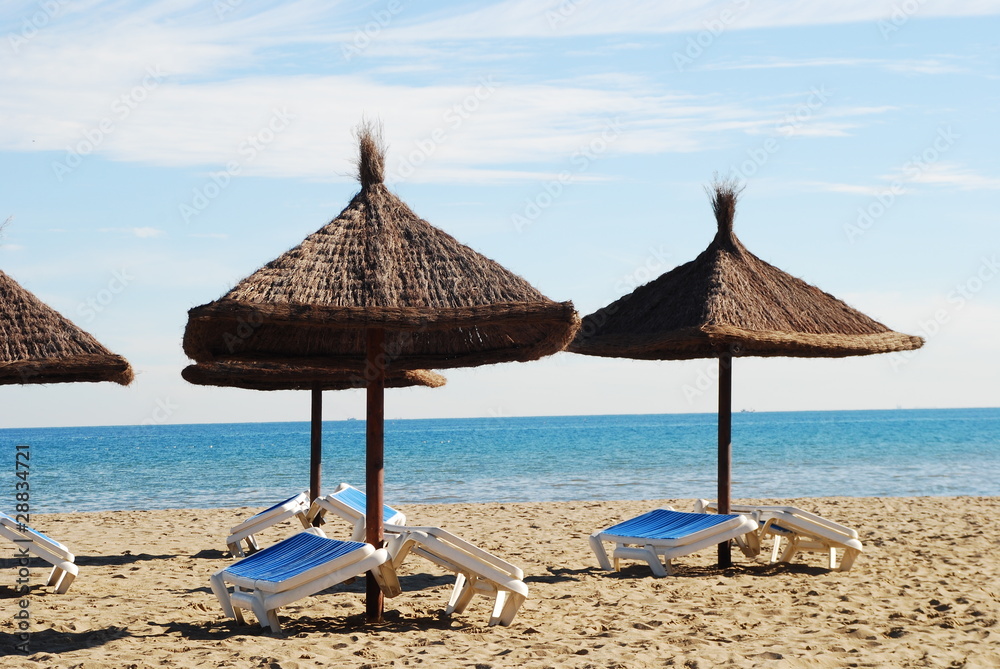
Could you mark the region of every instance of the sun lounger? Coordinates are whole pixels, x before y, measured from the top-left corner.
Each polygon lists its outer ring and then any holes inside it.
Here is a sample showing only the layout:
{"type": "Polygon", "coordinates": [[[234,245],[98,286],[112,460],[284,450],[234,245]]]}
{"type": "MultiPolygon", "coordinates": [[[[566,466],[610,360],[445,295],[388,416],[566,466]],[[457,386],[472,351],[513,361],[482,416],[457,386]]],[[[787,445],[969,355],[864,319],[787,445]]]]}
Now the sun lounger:
{"type": "MultiPolygon", "coordinates": [[[[770,562],[790,562],[799,551],[818,552],[828,554],[828,568],[846,572],[850,570],[857,557],[863,550],[857,531],[813,513],[792,506],[752,505],[731,505],[731,511],[753,514],[759,524],[758,534],[762,539],[769,536],[774,539],[770,562]],[[844,551],[838,565],[836,554],[838,549],[844,551]],[[788,542],[782,552],[781,547],[782,541],[788,542]]],[[[717,510],[717,503],[704,500],[697,500],[694,510],[717,510]]]]}
{"type": "Polygon", "coordinates": [[[681,512],[667,507],[651,511],[591,535],[590,544],[602,568],[608,571],[619,571],[621,559],[642,560],[647,562],[655,576],[662,577],[672,573],[671,560],[735,539],[745,554],[754,555],[760,550],[756,537],[757,524],[750,517],[742,515],[715,515],[681,512]],[[603,542],[615,544],[611,557],[614,561],[613,566],[603,542]]]}
{"type": "MultiPolygon", "coordinates": [[[[340,483],[334,491],[313,501],[308,513],[308,518],[311,524],[318,516],[322,524],[325,520],[325,514],[330,512],[353,524],[352,541],[364,541],[365,535],[366,493],[346,483],[340,483]]],[[[383,523],[403,526],[406,522],[406,515],[384,504],[383,509],[383,523]]]]}
{"type": "Polygon", "coordinates": [[[476,594],[484,595],[493,599],[494,603],[489,625],[510,625],[527,596],[529,590],[523,581],[524,576],[522,570],[482,549],[440,528],[433,527],[385,526],[386,534],[390,536],[388,547],[395,567],[399,567],[410,553],[420,556],[456,574],[456,580],[445,614],[462,613],[476,594]]]}
{"type": "Polygon", "coordinates": [[[271,526],[290,518],[296,517],[305,529],[312,525],[307,518],[310,506],[307,494],[303,492],[287,499],[249,518],[231,529],[231,533],[226,542],[231,555],[235,557],[243,557],[245,554],[242,547],[242,542],[246,541],[248,554],[260,550],[254,535],[271,526]]]}
{"type": "Polygon", "coordinates": [[[377,549],[366,543],[327,539],[319,528],[310,528],[257,552],[213,574],[209,583],[225,614],[241,623],[245,623],[241,609],[251,609],[262,627],[270,626],[273,632],[281,632],[276,610],[281,607],[368,572],[373,574],[385,596],[392,597],[400,594],[400,587],[388,553],[385,549],[377,549]],[[232,593],[227,587],[232,584],[232,593]]]}
{"type": "Polygon", "coordinates": [[[56,594],[62,594],[68,591],[78,572],[78,568],[74,563],[74,556],[65,545],[26,525],[17,522],[15,518],[0,512],[0,534],[13,542],[22,556],[29,553],[51,564],[53,568],[47,581],[47,585],[55,588],[56,594]]]}
{"type": "MultiPolygon", "coordinates": [[[[388,506],[383,506],[383,517],[388,549],[393,558],[394,566],[398,568],[410,553],[420,556],[456,574],[456,581],[445,611],[446,615],[463,612],[476,594],[494,597],[494,605],[489,624],[510,625],[527,595],[527,587],[523,582],[523,573],[520,569],[482,549],[440,528],[405,526],[405,515],[388,506]]],[[[353,539],[360,540],[364,538],[366,499],[366,493],[342,482],[333,493],[315,500],[310,511],[310,520],[329,511],[354,524],[353,539]]]]}

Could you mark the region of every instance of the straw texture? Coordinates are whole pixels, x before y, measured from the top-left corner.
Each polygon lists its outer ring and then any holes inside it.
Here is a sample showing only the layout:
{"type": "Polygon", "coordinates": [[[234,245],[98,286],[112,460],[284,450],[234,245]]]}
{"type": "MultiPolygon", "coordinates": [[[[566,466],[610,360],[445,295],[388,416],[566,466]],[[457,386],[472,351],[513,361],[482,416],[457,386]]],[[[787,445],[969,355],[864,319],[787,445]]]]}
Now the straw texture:
{"type": "Polygon", "coordinates": [[[93,337],[41,301],[0,270],[0,384],[38,384],[42,383],[111,381],[127,386],[133,379],[133,371],[125,359],[108,351],[93,337]]]}
{"type": "MultiPolygon", "coordinates": [[[[256,390],[309,390],[317,387],[321,390],[342,390],[366,387],[366,379],[363,373],[340,370],[315,365],[309,366],[287,365],[259,362],[248,363],[220,362],[191,365],[182,370],[182,377],[190,383],[208,386],[235,387],[256,390]]],[[[436,388],[445,385],[446,379],[441,375],[425,370],[390,371],[385,378],[385,388],[399,388],[417,386],[436,388]]]]}
{"type": "Polygon", "coordinates": [[[923,345],[923,338],[895,332],[829,294],[765,262],[747,250],[732,231],[739,190],[734,183],[716,183],[710,194],[719,229],[714,241],[695,260],[679,266],[583,319],[582,326],[568,350],[581,354],[642,359],[687,359],[713,357],[725,351],[737,356],[841,357],[916,349],[923,345]]]}
{"type": "Polygon", "coordinates": [[[365,361],[365,328],[383,328],[390,367],[397,369],[450,368],[502,362],[532,360],[561,350],[572,338],[580,322],[570,302],[552,302],[524,280],[420,218],[382,183],[384,159],[378,136],[368,127],[360,132],[359,178],[363,187],[339,216],[295,247],[246,278],[217,301],[191,309],[184,339],[184,351],[197,362],[230,359],[236,361],[271,360],[282,362],[281,358],[320,359],[328,366],[361,370],[365,361]]]}

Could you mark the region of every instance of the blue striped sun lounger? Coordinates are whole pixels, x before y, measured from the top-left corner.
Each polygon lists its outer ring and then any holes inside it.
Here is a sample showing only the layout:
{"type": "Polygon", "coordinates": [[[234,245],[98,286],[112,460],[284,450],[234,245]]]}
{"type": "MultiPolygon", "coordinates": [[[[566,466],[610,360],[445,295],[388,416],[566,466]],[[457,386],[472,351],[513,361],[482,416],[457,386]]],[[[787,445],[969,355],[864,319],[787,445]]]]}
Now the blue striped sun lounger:
{"type": "Polygon", "coordinates": [[[215,573],[210,579],[211,587],[226,615],[243,624],[242,610],[252,610],[262,627],[270,626],[273,632],[281,632],[276,610],[281,607],[368,572],[373,574],[386,597],[394,597],[402,592],[388,553],[365,543],[327,539],[319,528],[310,528],[257,552],[215,573]]]}
{"type": "Polygon", "coordinates": [[[744,515],[720,515],[680,512],[667,507],[651,511],[592,534],[588,541],[603,570],[616,571],[620,569],[620,560],[625,559],[646,561],[655,576],[662,577],[672,573],[671,560],[735,539],[746,554],[753,555],[760,549],[756,539],[757,522],[744,515]],[[610,558],[604,545],[605,541],[615,545],[610,558]]]}
{"type": "Polygon", "coordinates": [[[305,529],[311,525],[308,519],[309,501],[307,494],[302,492],[287,499],[251,517],[230,529],[231,535],[225,540],[230,553],[234,557],[241,557],[259,550],[255,535],[265,529],[283,521],[294,517],[298,519],[305,529]],[[247,549],[244,553],[242,545],[244,541],[247,545],[247,549]]]}
{"type": "MultiPolygon", "coordinates": [[[[365,537],[365,524],[367,497],[366,493],[346,483],[340,483],[334,491],[313,501],[308,515],[310,522],[318,517],[321,523],[325,521],[325,515],[330,512],[353,524],[352,541],[363,541],[365,537]]],[[[406,525],[406,515],[387,505],[383,505],[383,523],[387,525],[406,525]]]]}

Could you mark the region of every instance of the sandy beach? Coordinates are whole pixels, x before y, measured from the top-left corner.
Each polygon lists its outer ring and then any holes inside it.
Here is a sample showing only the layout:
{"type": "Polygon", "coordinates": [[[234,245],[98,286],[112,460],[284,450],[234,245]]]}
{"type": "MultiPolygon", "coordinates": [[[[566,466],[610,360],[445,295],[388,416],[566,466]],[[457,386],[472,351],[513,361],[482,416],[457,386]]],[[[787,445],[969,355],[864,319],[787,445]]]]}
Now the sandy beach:
{"type": "MultiPolygon", "coordinates": [[[[858,529],[865,550],[849,573],[829,572],[822,555],[808,554],[789,565],[769,565],[734,552],[734,567],[723,572],[714,566],[714,549],[676,560],[677,575],[656,579],[645,564],[631,563],[620,573],[601,572],[586,541],[595,530],[664,504],[690,511],[694,500],[624,502],[510,503],[399,506],[414,524],[443,526],[523,568],[531,594],[511,627],[487,627],[489,604],[478,597],[464,614],[442,618],[452,579],[428,562],[412,557],[400,572],[404,595],[387,601],[384,625],[366,626],[361,583],[336,587],[281,610],[283,635],[225,619],[207,584],[210,574],[231,562],[223,543],[229,527],[260,509],[129,511],[34,516],[33,525],[67,544],[76,553],[80,574],[67,595],[57,595],[44,585],[47,569],[32,569],[30,656],[14,653],[15,567],[9,542],[0,561],[0,666],[101,668],[190,667],[258,667],[290,669],[309,667],[616,667],[1000,667],[1000,498],[927,498],[833,498],[790,500],[796,505],[858,529]]],[[[294,532],[290,522],[263,533],[262,546],[294,532]]],[[[348,526],[331,519],[326,534],[347,538],[348,526]]]]}

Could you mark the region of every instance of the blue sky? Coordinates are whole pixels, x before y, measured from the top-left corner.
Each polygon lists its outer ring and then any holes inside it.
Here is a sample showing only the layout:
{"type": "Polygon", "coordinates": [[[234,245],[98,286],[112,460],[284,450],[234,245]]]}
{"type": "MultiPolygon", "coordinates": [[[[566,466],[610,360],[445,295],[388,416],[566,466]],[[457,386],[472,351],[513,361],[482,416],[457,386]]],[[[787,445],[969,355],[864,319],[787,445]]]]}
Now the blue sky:
{"type": "MultiPolygon", "coordinates": [[[[1000,104],[1000,1],[943,2],[587,1],[411,2],[41,0],[0,6],[0,223],[0,268],[132,363],[138,375],[130,388],[96,384],[3,388],[1,426],[307,420],[306,394],[201,388],[183,382],[181,339],[188,309],[208,301],[336,216],[355,192],[353,130],[364,117],[383,121],[390,186],[424,218],[528,279],[553,300],[572,300],[583,315],[698,254],[711,240],[715,226],[703,188],[717,172],[746,182],[735,230],[752,252],[899,330],[928,338],[916,354],[837,360],[739,359],[734,368],[734,407],[761,410],[998,406],[1000,363],[992,353],[1000,327],[997,120],[1000,104]]],[[[593,358],[562,353],[539,362],[450,371],[445,389],[390,391],[386,414],[402,418],[715,411],[714,361],[647,362],[593,358]]],[[[325,418],[363,417],[363,392],[327,393],[325,418]]]]}

